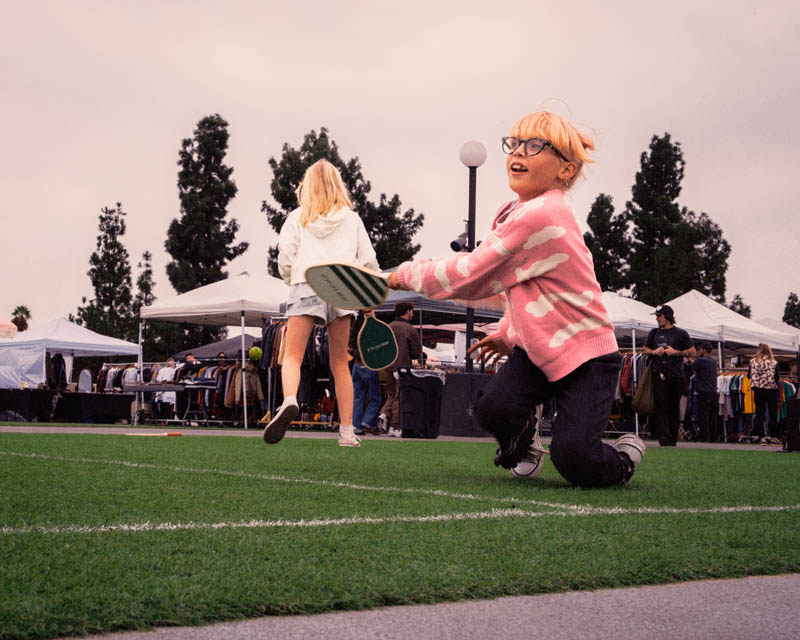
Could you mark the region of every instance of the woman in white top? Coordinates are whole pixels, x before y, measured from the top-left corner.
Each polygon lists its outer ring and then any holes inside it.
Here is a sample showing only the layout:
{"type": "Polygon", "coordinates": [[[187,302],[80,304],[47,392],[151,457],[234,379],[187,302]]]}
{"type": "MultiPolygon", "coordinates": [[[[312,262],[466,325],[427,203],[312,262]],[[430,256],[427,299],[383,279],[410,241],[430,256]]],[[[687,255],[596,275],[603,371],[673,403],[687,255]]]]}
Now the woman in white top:
{"type": "Polygon", "coordinates": [[[305,281],[305,270],[311,265],[328,262],[349,262],[379,270],[375,253],[360,217],[352,210],[352,202],[338,170],[328,161],[320,160],[308,168],[296,192],[300,206],[289,214],[280,232],[278,246],[278,267],[280,275],[290,286],[287,307],[288,322],[285,340],[285,352],[281,372],[284,401],[264,431],[264,439],[269,445],[279,442],[299,410],[296,395],[300,380],[300,369],[308,339],[316,322],[327,325],[331,371],[334,377],[340,421],[339,446],[357,447],[361,444],[352,424],[353,400],[353,386],[347,358],[347,349],[352,312],[332,307],[319,298],[305,281]]]}
{"type": "Polygon", "coordinates": [[[774,358],[771,348],[766,344],[760,343],[754,357],[750,362],[748,373],[754,393],[755,407],[754,428],[753,432],[757,437],[763,434],[764,438],[762,444],[770,444],[771,437],[778,437],[777,427],[778,375],[778,363],[774,358]]]}

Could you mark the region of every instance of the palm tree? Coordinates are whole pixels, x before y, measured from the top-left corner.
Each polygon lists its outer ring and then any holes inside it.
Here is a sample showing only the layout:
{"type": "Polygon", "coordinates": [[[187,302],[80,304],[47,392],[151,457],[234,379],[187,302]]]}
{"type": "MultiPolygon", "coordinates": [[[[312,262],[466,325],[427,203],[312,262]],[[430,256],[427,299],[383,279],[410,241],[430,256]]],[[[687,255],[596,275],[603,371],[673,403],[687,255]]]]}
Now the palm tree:
{"type": "Polygon", "coordinates": [[[17,328],[20,333],[28,329],[28,321],[31,317],[31,312],[25,305],[19,305],[13,310],[11,321],[17,328]]]}

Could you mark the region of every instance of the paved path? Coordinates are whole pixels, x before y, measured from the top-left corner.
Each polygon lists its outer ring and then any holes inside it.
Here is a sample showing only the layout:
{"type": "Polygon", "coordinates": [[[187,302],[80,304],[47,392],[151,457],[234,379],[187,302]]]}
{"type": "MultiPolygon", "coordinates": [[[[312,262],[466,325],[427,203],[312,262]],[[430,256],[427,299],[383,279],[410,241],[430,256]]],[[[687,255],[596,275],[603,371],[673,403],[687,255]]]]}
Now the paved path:
{"type": "MultiPolygon", "coordinates": [[[[174,426],[156,427],[123,426],[63,425],[56,424],[36,426],[31,424],[19,425],[6,423],[0,425],[0,432],[41,433],[115,434],[162,435],[168,433],[179,433],[183,436],[202,436],[261,437],[263,431],[259,428],[242,429],[238,428],[199,428],[174,426]]],[[[781,449],[776,446],[764,446],[740,443],[711,443],[691,442],[679,442],[678,448],[695,448],[745,450],[758,450],[768,452],[775,452],[781,449]]],[[[332,439],[337,437],[336,433],[331,431],[299,431],[289,430],[285,437],[298,438],[324,438],[332,439]]],[[[417,442],[439,442],[443,441],[482,442],[488,443],[493,442],[492,438],[451,436],[440,436],[433,440],[413,440],[417,442]]],[[[366,441],[374,439],[400,442],[404,439],[392,438],[385,435],[379,436],[360,436],[366,441]]],[[[647,440],[648,447],[658,448],[657,441],[647,440]]],[[[541,438],[545,444],[549,444],[549,437],[541,438]]]]}
{"type": "Polygon", "coordinates": [[[701,581],[660,586],[502,598],[493,600],[432,605],[400,606],[367,611],[301,616],[270,617],[191,628],[161,628],[148,632],[133,632],[90,637],[107,640],[248,640],[265,638],[287,640],[310,638],[317,640],[363,639],[464,640],[529,640],[540,638],[551,640],[620,640],[624,639],[671,640],[689,639],[764,640],[799,638],[800,629],[800,574],[730,580],[701,581]]]}

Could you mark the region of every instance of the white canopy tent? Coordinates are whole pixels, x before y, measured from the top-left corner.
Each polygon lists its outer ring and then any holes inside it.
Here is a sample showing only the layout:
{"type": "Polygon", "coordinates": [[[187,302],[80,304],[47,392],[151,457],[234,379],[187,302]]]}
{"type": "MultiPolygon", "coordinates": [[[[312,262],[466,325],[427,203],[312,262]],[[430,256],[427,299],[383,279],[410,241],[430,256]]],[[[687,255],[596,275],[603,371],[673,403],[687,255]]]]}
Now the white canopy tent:
{"type": "MultiPolygon", "coordinates": [[[[261,327],[264,321],[280,314],[280,306],[288,297],[289,288],[282,280],[262,274],[251,274],[244,272],[236,276],[197,288],[191,291],[164,299],[140,310],[140,320],[154,319],[166,321],[225,326],[240,324],[243,376],[247,357],[245,347],[245,326],[261,327]]],[[[246,409],[244,415],[244,427],[248,428],[246,409]]],[[[244,401],[246,408],[246,395],[244,401]]]]}
{"type": "Polygon", "coordinates": [[[619,339],[630,335],[635,348],[637,329],[643,336],[658,325],[653,314],[654,308],[642,302],[625,297],[613,292],[603,292],[602,296],[604,305],[615,328],[615,335],[619,339]]]}
{"type": "Polygon", "coordinates": [[[61,353],[67,362],[68,380],[70,376],[72,357],[78,357],[112,355],[139,355],[139,345],[115,338],[101,335],[65,319],[59,318],[41,326],[19,333],[13,338],[0,341],[0,388],[19,388],[23,383],[34,387],[46,382],[46,370],[45,365],[46,353],[61,353]]]}
{"type": "Polygon", "coordinates": [[[157,301],[153,304],[141,309],[140,318],[210,325],[238,325],[244,316],[244,326],[261,326],[263,320],[279,314],[281,302],[285,302],[290,288],[280,279],[261,274],[244,273],[177,295],[157,301]]]}
{"type": "Polygon", "coordinates": [[[774,331],[791,336],[793,336],[800,346],[800,328],[794,327],[781,321],[768,318],[763,318],[756,320],[756,322],[774,331]]]}
{"type": "Polygon", "coordinates": [[[703,329],[714,334],[713,339],[717,341],[720,347],[720,360],[722,344],[729,343],[754,346],[765,342],[774,350],[796,353],[798,349],[798,336],[794,335],[778,332],[741,315],[695,290],[691,290],[683,295],[665,303],[674,309],[677,326],[688,330],[692,327],[703,329]]]}

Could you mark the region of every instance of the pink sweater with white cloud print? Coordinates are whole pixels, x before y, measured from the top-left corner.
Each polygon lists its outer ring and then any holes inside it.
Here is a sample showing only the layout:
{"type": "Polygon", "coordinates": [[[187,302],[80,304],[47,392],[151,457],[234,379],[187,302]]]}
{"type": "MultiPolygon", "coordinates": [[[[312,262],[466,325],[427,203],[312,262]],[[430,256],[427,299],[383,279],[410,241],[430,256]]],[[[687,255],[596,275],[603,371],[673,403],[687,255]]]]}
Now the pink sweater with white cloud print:
{"type": "Polygon", "coordinates": [[[433,299],[479,300],[498,295],[505,299],[505,312],[495,337],[525,350],[529,358],[552,381],[562,378],[588,360],[614,352],[618,349],[612,325],[602,299],[602,292],[595,276],[592,258],[571,209],[561,190],[551,190],[525,203],[512,202],[501,207],[494,219],[490,233],[473,252],[439,260],[418,260],[402,264],[397,271],[398,280],[409,288],[433,299]]]}

